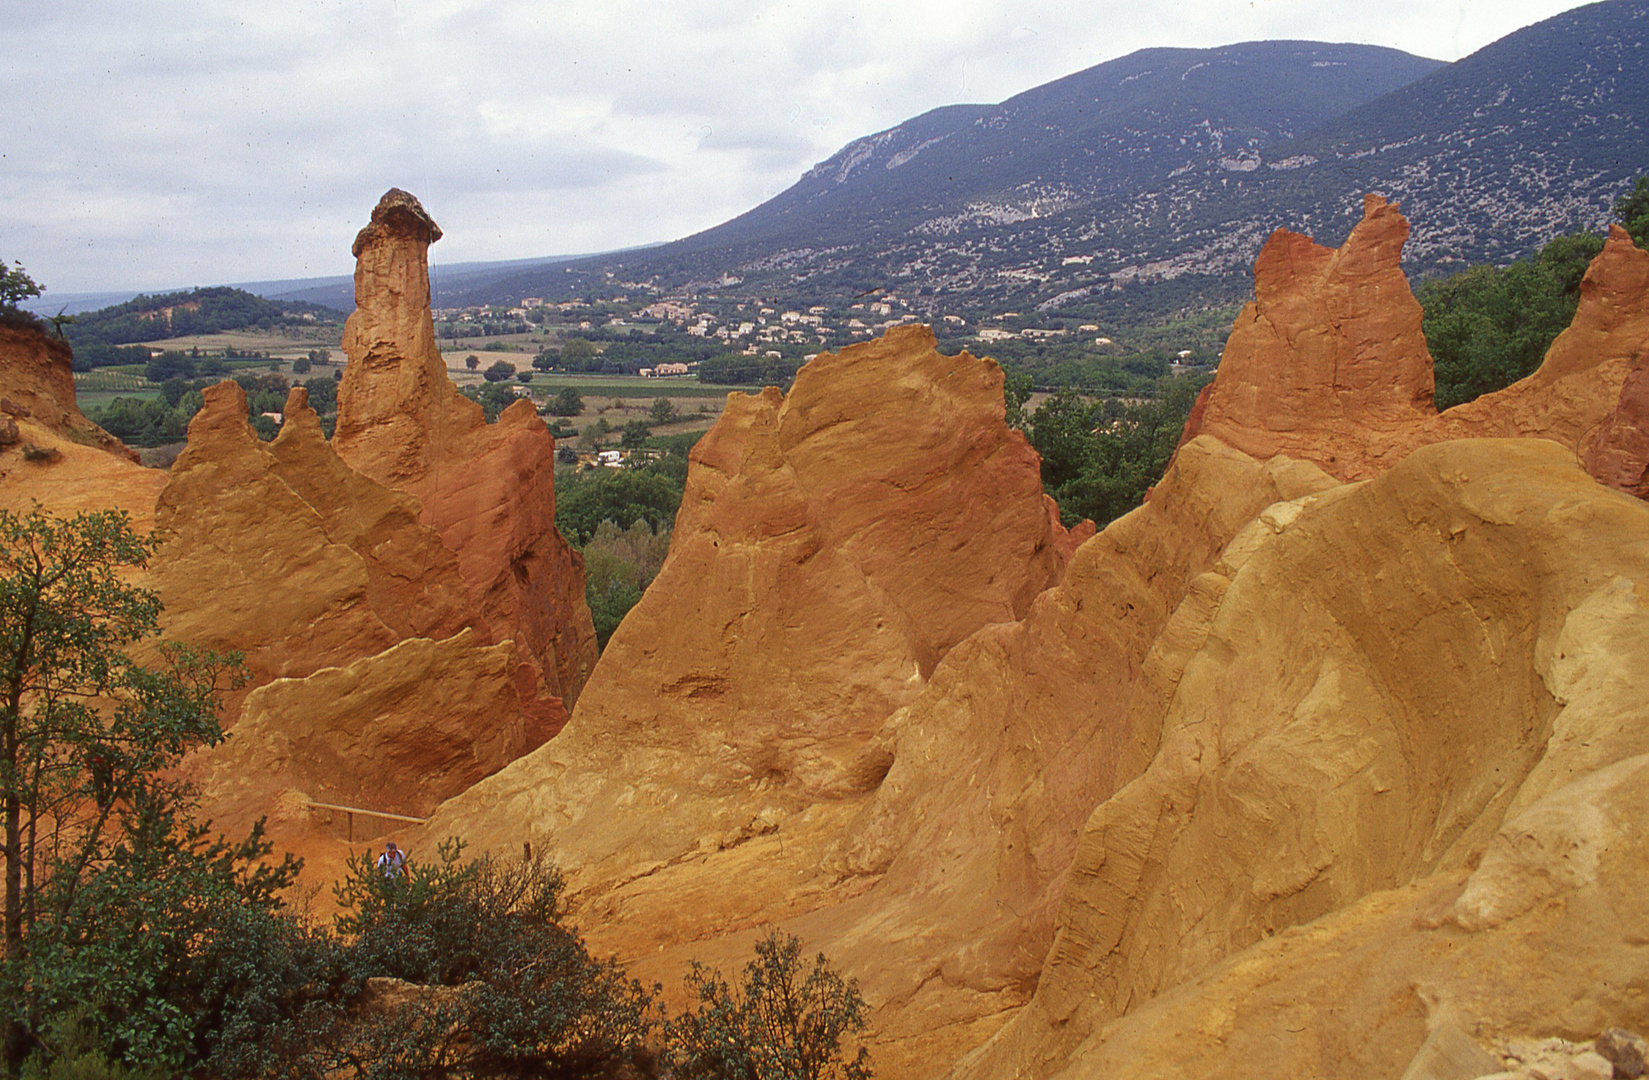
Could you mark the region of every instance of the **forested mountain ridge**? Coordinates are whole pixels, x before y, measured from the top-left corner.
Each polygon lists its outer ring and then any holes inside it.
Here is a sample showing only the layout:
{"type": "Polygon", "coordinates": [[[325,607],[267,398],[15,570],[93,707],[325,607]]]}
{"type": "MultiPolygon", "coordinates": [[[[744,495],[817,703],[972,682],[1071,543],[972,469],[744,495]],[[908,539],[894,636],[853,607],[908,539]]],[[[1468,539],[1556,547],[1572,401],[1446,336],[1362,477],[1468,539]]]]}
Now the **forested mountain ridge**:
{"type": "Polygon", "coordinates": [[[269,300],[237,288],[211,287],[152,296],[143,295],[126,302],[76,316],[64,329],[65,337],[78,348],[89,345],[119,345],[281,324],[341,321],[342,313],[327,307],[303,302],[269,300]]]}

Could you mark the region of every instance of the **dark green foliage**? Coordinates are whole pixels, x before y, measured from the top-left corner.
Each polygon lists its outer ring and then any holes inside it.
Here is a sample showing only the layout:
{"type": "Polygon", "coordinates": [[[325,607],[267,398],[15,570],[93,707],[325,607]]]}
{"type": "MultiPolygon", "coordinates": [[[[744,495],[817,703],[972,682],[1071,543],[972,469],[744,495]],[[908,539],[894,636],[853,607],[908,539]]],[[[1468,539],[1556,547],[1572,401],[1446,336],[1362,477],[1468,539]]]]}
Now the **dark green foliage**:
{"type": "Polygon", "coordinates": [[[516,374],[517,380],[524,384],[530,384],[535,376],[532,371],[521,371],[516,374]]]}
{"type": "Polygon", "coordinates": [[[465,364],[468,370],[473,371],[478,369],[480,362],[479,357],[473,354],[465,356],[465,364]]]}
{"type": "Polygon", "coordinates": [[[486,422],[491,423],[495,422],[502,411],[517,400],[517,396],[507,381],[489,381],[478,386],[465,387],[461,393],[482,405],[486,422]]]}
{"type": "Polygon", "coordinates": [[[148,668],[130,659],[131,646],[156,634],[160,605],[155,593],[128,585],[122,576],[145,565],[154,541],[134,534],[125,515],[110,510],[62,520],[37,510],[24,517],[0,510],[0,818],[5,866],[4,956],[0,974],[7,1073],[12,1075],[61,1012],[84,1004],[108,1046],[147,1061],[182,1062],[192,1014],[168,1000],[177,947],[196,936],[186,917],[201,881],[223,876],[249,900],[265,901],[290,878],[291,865],[241,873],[258,837],[237,848],[206,844],[202,832],[179,826],[192,793],[167,773],[187,749],[220,740],[215,693],[240,678],[239,659],[167,643],[159,646],[160,665],[148,668]],[[178,859],[204,874],[173,875],[178,859]]]}
{"type": "Polygon", "coordinates": [[[1159,380],[1155,399],[1143,404],[1128,404],[1113,398],[1092,402],[1071,389],[1062,390],[1046,400],[1029,419],[1028,436],[1042,458],[1043,488],[1058,502],[1062,521],[1068,527],[1089,518],[1100,528],[1141,504],[1147,490],[1160,479],[1179,441],[1192,405],[1206,378],[1170,377],[1159,380]]]}
{"type": "Polygon", "coordinates": [[[292,364],[292,370],[294,374],[307,374],[311,371],[312,365],[312,361],[306,357],[302,357],[294,360],[292,364]]]}
{"type": "Polygon", "coordinates": [[[627,422],[622,429],[621,440],[621,445],[626,448],[639,448],[646,444],[651,435],[651,428],[648,420],[634,419],[627,422]]]}
{"type": "Polygon", "coordinates": [[[566,387],[559,391],[545,406],[545,411],[551,415],[562,417],[575,417],[583,413],[584,403],[580,391],[574,387],[566,387]]]}
{"type": "Polygon", "coordinates": [[[162,383],[171,378],[193,379],[198,373],[198,365],[195,359],[185,353],[176,351],[166,351],[146,364],[144,372],[145,377],[149,382],[162,383]]]}
{"type": "Polygon", "coordinates": [[[1641,176],[1636,179],[1633,189],[1617,201],[1614,208],[1615,217],[1628,231],[1638,247],[1649,249],[1649,177],[1641,176]]]}
{"type": "Polygon", "coordinates": [[[656,530],[644,519],[637,519],[625,530],[610,520],[603,520],[582,549],[586,580],[586,593],[597,635],[598,646],[604,649],[612,634],[660,570],[669,547],[670,529],[666,526],[656,530]]]}
{"type": "Polygon", "coordinates": [[[26,274],[20,263],[8,268],[5,260],[0,258],[0,308],[16,308],[22,301],[42,294],[43,288],[26,274]]]}
{"type": "Polygon", "coordinates": [[[353,938],[346,961],[355,977],[393,977],[428,989],[374,1017],[336,1031],[321,1055],[325,1068],[365,1078],[418,1077],[574,1077],[603,1075],[617,1063],[642,1056],[644,1039],[657,1022],[657,1007],[648,989],[625,977],[615,962],[592,959],[576,933],[559,924],[561,876],[540,858],[508,862],[487,856],[464,863],[459,842],[447,841],[431,863],[408,859],[402,876],[385,877],[367,854],[354,859],[337,895],[346,910],[337,923],[340,931],[353,938]]]}
{"type": "Polygon", "coordinates": [[[583,366],[600,355],[593,343],[587,339],[572,337],[564,341],[559,353],[559,360],[566,370],[580,371],[585,370],[583,366]]]}
{"type": "Polygon", "coordinates": [[[683,483],[670,473],[666,461],[635,469],[598,468],[579,472],[559,471],[556,480],[556,522],[558,530],[575,546],[581,547],[589,542],[602,521],[612,521],[621,529],[627,529],[639,519],[656,529],[672,525],[682,497],[683,483]]]}
{"type": "Polygon", "coordinates": [[[648,414],[648,422],[655,425],[663,425],[668,424],[678,418],[672,402],[668,398],[659,397],[654,399],[648,414]]]}
{"type": "Polygon", "coordinates": [[[151,447],[181,441],[185,438],[189,421],[204,403],[199,391],[190,391],[182,395],[176,405],[168,405],[164,398],[153,400],[123,397],[114,398],[104,409],[88,408],[87,417],[130,446],[151,447]]]}
{"type": "Polygon", "coordinates": [[[756,958],[746,968],[738,988],[731,987],[719,974],[694,962],[686,981],[698,1005],[667,1024],[665,1038],[672,1073],[680,1080],[867,1080],[872,1074],[865,1048],[849,1059],[842,1045],[843,1039],[865,1030],[868,1009],[855,983],[843,980],[820,954],[809,968],[803,963],[798,939],[775,931],[756,944],[756,958]]]}
{"type": "Polygon", "coordinates": [[[215,287],[155,296],[140,296],[129,302],[79,315],[65,335],[77,349],[90,344],[116,345],[249,328],[270,329],[278,326],[307,325],[340,319],[339,312],[312,304],[266,300],[239,289],[215,287]]]}
{"type": "Polygon", "coordinates": [[[1602,240],[1589,232],[1555,238],[1533,257],[1502,268],[1480,265],[1449,277],[1423,282],[1415,293],[1422,306],[1424,332],[1435,363],[1436,405],[1442,410],[1510,385],[1537,369],[1551,343],[1571,321],[1578,303],[1579,285],[1588,263],[1601,250],[1602,240]]]}
{"type": "Polygon", "coordinates": [[[497,360],[483,372],[483,377],[490,382],[495,382],[507,380],[513,377],[516,373],[515,367],[507,360],[497,360]]]}
{"type": "Polygon", "coordinates": [[[770,385],[788,387],[802,363],[799,359],[731,354],[702,360],[697,371],[700,382],[728,385],[770,385]]]}
{"type": "Polygon", "coordinates": [[[317,377],[303,383],[308,392],[309,405],[319,414],[325,416],[336,412],[337,402],[337,381],[331,378],[317,377]]]}

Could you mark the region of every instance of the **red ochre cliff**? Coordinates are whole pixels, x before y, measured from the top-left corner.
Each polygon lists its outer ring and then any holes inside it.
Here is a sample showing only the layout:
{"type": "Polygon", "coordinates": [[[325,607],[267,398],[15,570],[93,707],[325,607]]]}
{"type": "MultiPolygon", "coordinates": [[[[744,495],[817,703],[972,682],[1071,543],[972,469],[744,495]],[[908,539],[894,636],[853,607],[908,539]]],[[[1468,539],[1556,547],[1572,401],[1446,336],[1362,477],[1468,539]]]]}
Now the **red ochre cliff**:
{"type": "Polygon", "coordinates": [[[1612,488],[1641,483],[1647,256],[1615,234],[1587,273],[1577,316],[1535,376],[1438,416],[1418,309],[1397,264],[1408,223],[1374,197],[1339,251],[1279,232],[1259,257],[1255,292],[1173,463],[1149,500],[1071,554],[1035,497],[1034,462],[1000,427],[1000,377],[970,357],[943,358],[918,329],[813,361],[788,395],[738,396],[697,450],[667,566],[604,654],[563,735],[442,806],[419,842],[454,833],[499,851],[548,849],[568,871],[576,918],[595,942],[671,988],[689,958],[736,965],[767,926],[793,931],[859,980],[874,1010],[871,1046],[884,1077],[1376,1076],[1431,1069],[1447,1040],[1554,1034],[1577,1038],[1649,1022],[1633,929],[1649,918],[1641,821],[1648,760],[1649,506],[1612,488]]]}
{"type": "MultiPolygon", "coordinates": [[[[277,439],[261,443],[248,424],[246,394],[232,381],[211,388],[171,472],[144,468],[75,408],[68,349],[29,327],[0,326],[0,378],[6,422],[0,436],[0,505],[23,513],[35,501],[58,513],[115,505],[162,540],[141,582],[160,592],[169,637],[244,654],[251,679],[224,701],[228,743],[190,756],[184,771],[202,785],[205,812],[223,829],[237,830],[268,814],[274,840],[309,855],[322,877],[342,858],[342,818],[309,808],[315,801],[420,815],[553,736],[567,718],[565,695],[577,693],[595,650],[580,560],[554,529],[553,439],[529,406],[514,408],[493,426],[434,369],[426,391],[378,399],[364,366],[423,353],[430,321],[423,252],[434,229],[419,238],[371,226],[363,233],[362,312],[392,313],[377,323],[358,315],[350,324],[350,342],[368,330],[374,343],[348,365],[339,398],[344,417],[376,420],[352,445],[370,467],[374,430],[404,431],[428,423],[453,435],[427,446],[430,468],[399,488],[349,464],[326,439],[301,387],[292,389],[277,439]],[[392,264],[424,283],[410,298],[375,271],[392,264]]],[[[393,191],[382,207],[410,207],[427,223],[412,197],[393,191]]],[[[385,824],[362,816],[357,833],[369,838],[385,824]]]]}
{"type": "Polygon", "coordinates": [[[338,394],[338,424],[331,444],[346,464],[368,478],[418,498],[421,518],[454,554],[474,605],[500,635],[515,640],[524,662],[536,668],[547,691],[573,703],[597,657],[594,630],[585,602],[582,561],[555,529],[554,440],[528,400],[515,402],[492,424],[486,423],[481,406],[457,393],[434,342],[427,261],[427,248],[442,233],[413,196],[394,188],[384,196],[354,243],[356,310],[346,322],[343,345],[349,359],[338,394]]]}

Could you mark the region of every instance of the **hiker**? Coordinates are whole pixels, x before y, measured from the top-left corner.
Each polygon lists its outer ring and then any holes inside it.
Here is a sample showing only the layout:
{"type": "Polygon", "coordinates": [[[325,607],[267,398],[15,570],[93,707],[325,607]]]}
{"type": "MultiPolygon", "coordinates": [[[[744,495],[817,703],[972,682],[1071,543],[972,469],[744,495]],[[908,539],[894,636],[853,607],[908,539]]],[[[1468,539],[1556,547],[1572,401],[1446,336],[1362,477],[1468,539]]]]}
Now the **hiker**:
{"type": "Polygon", "coordinates": [[[396,844],[392,841],[387,841],[383,852],[377,860],[377,867],[386,879],[397,879],[401,876],[405,862],[405,853],[397,848],[396,844]]]}

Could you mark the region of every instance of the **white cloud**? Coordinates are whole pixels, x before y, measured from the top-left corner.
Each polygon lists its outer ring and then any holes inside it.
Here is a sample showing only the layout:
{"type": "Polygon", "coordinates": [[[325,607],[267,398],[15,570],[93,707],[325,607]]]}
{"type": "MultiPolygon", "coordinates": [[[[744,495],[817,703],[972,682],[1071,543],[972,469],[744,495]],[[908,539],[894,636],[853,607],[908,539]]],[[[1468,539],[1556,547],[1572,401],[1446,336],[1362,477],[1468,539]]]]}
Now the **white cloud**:
{"type": "Polygon", "coordinates": [[[1206,46],[1274,37],[1369,42],[1450,60],[1573,4],[1572,0],[1347,5],[1308,0],[808,0],[584,0],[465,2],[458,0],[309,0],[257,7],[188,0],[122,4],[64,0],[49,5],[9,5],[0,74],[0,252],[58,291],[175,285],[347,272],[349,243],[379,194],[392,184],[417,192],[448,233],[436,253],[446,262],[600,250],[675,238],[720,222],[774,194],[847,141],[952,101],[992,101],[1145,46],[1206,46]]]}

